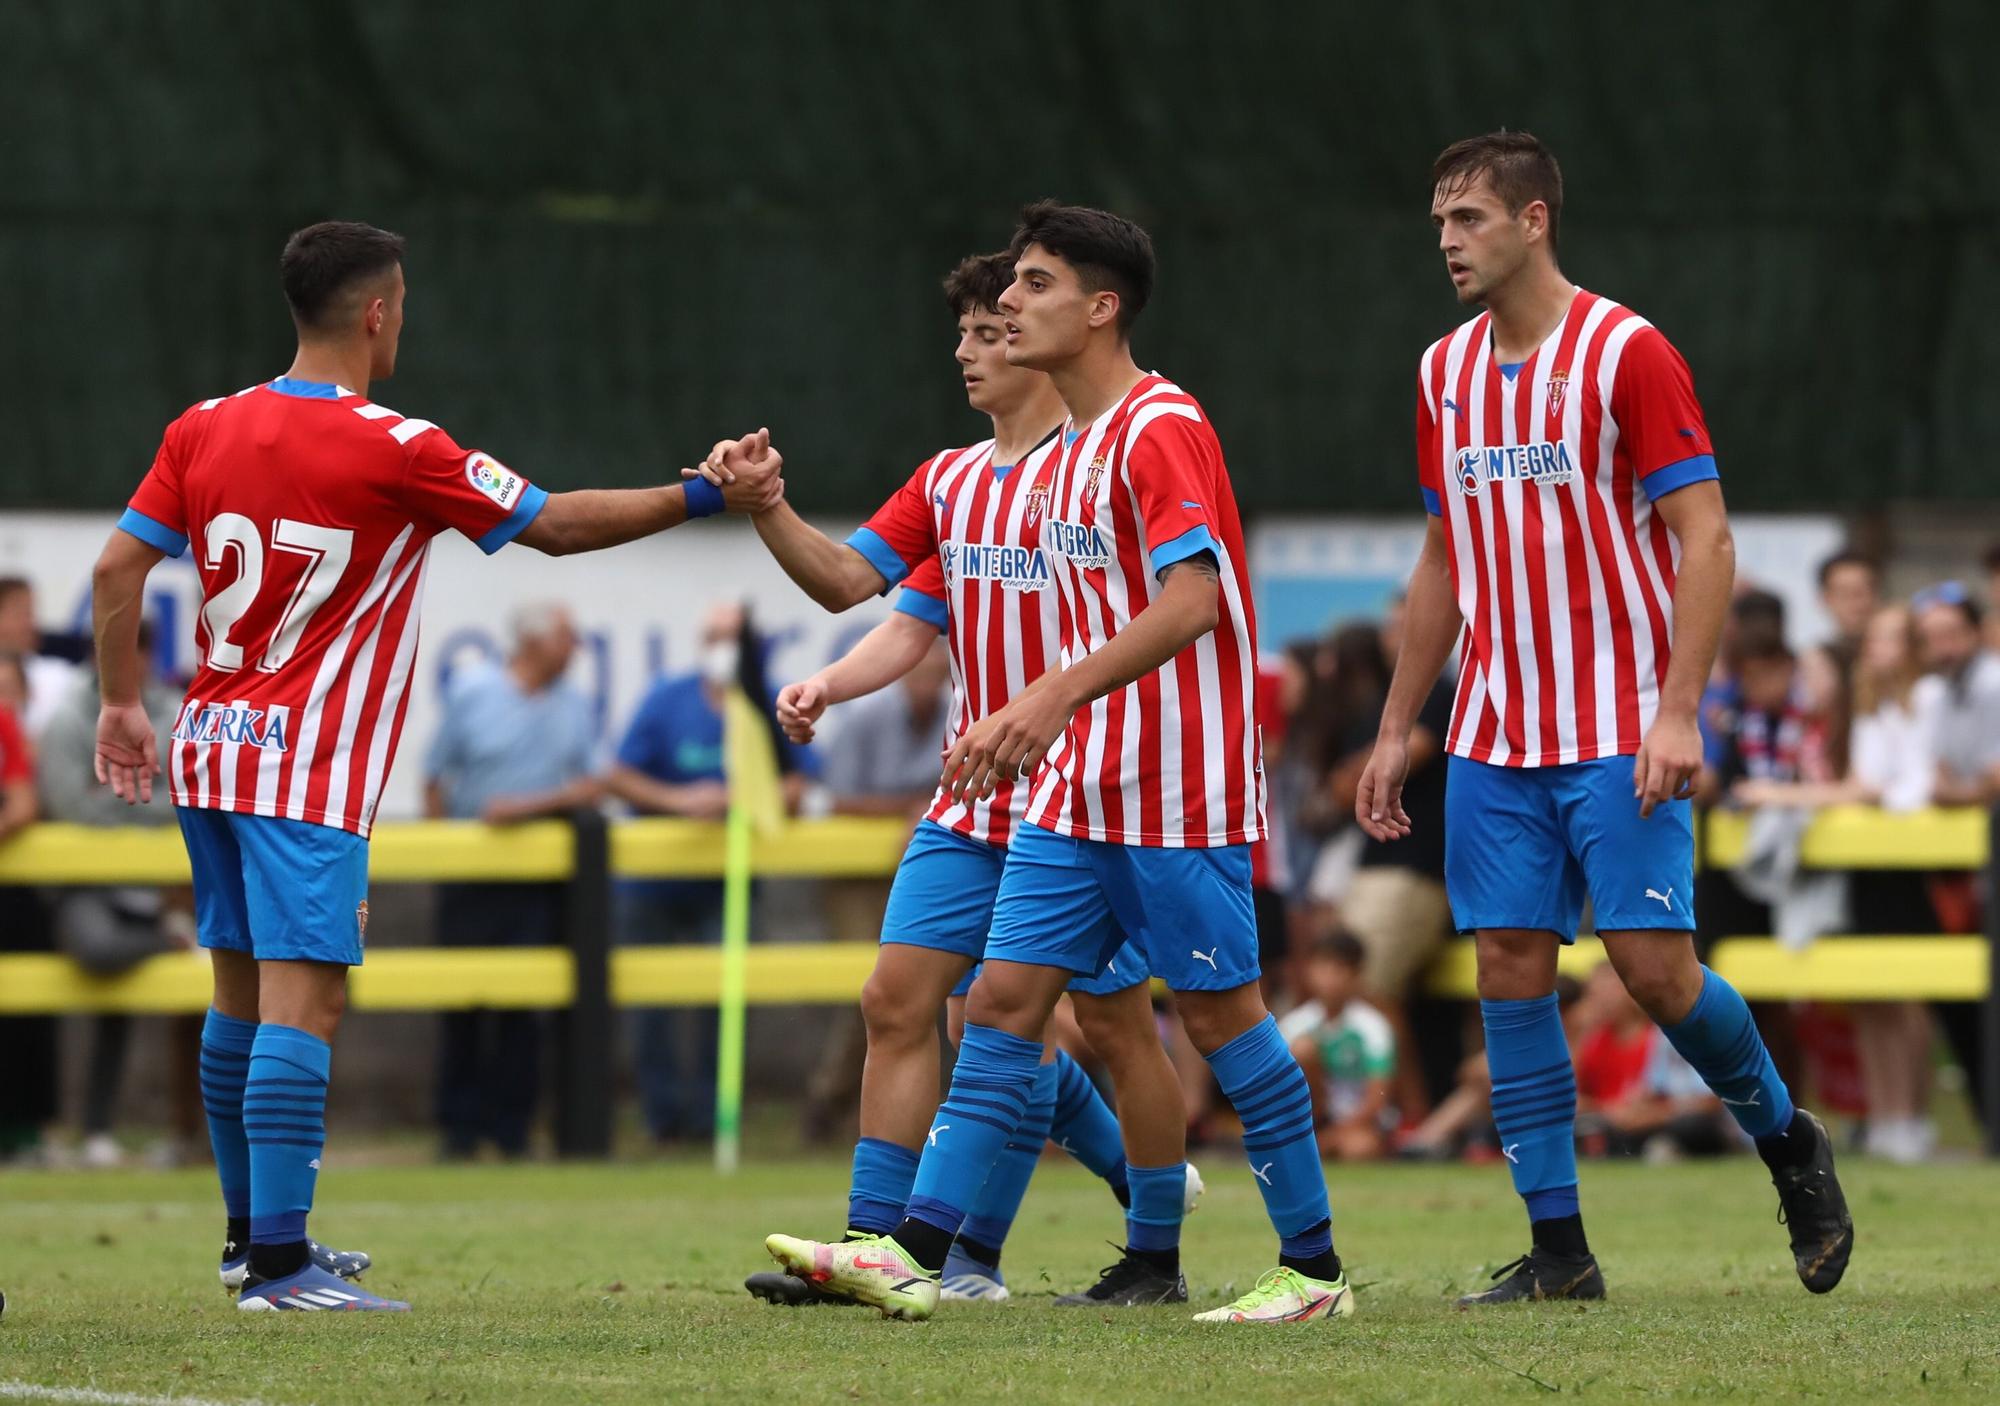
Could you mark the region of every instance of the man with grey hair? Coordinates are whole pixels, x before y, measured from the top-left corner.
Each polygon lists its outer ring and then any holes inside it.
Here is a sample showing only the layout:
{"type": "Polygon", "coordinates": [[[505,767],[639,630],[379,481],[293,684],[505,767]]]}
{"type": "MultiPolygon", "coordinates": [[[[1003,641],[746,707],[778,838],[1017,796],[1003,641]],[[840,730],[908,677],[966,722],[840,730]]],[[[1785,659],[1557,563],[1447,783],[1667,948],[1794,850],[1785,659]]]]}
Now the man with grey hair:
{"type": "MultiPolygon", "coordinates": [[[[560,604],[538,603],[521,607],[512,615],[512,650],[504,664],[486,662],[455,671],[444,690],[444,717],[425,760],[426,811],[429,816],[507,824],[565,813],[596,804],[601,791],[596,769],[596,724],[589,701],[565,677],[578,640],[571,616],[560,604]]],[[[508,1158],[525,1154],[539,1080],[539,1017],[534,1013],[474,1010],[443,1016],[437,1097],[445,1157],[468,1158],[489,1140],[508,1158]]],[[[546,945],[560,941],[561,885],[469,883],[439,887],[437,940],[444,946],[546,945]]]]}

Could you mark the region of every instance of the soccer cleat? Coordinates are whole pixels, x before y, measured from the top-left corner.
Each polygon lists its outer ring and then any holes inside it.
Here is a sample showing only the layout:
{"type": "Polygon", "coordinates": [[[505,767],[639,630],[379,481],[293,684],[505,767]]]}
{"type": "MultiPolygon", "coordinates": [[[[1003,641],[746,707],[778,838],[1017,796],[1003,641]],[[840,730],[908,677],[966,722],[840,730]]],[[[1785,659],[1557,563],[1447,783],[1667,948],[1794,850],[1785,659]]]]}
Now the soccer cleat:
{"type": "Polygon", "coordinates": [[[1226,1306],[1195,1315],[1195,1321],[1215,1323],[1269,1323],[1304,1322],[1351,1316],[1354,1311],[1354,1297],[1344,1272],[1334,1281],[1320,1281],[1285,1266],[1266,1273],[1251,1291],[1226,1306]]]}
{"type": "Polygon", "coordinates": [[[808,1280],[787,1272],[758,1272],[748,1276],[744,1282],[745,1289],[753,1296],[774,1305],[798,1307],[823,1305],[834,1306],[857,1304],[854,1299],[825,1292],[808,1280]]]}
{"type": "Polygon", "coordinates": [[[986,1265],[963,1251],[955,1242],[948,1255],[942,1274],[940,1298],[942,1302],[997,1304],[1007,1302],[1011,1296],[998,1267],[986,1265]]]}
{"type": "Polygon", "coordinates": [[[1170,1275],[1126,1249],[1118,1262],[1101,1270],[1098,1282],[1087,1289],[1055,1298],[1056,1306],[1124,1308],[1143,1307],[1187,1302],[1188,1292],[1184,1276],[1177,1272],[1170,1275]]]}
{"type": "Polygon", "coordinates": [[[1813,1114],[1804,1113],[1814,1132],[1815,1143],[1812,1158],[1802,1166],[1773,1171],[1773,1182],[1780,1196],[1779,1222],[1788,1226],[1796,1273],[1808,1290],[1818,1295],[1830,1292],[1841,1281],[1850,1259],[1854,1236],[1852,1219],[1834,1168],[1832,1143],[1826,1129],[1813,1114]]]}
{"type": "Polygon", "coordinates": [[[775,1234],[766,1238],[766,1250],[792,1274],[806,1280],[826,1292],[875,1307],[886,1317],[919,1322],[931,1316],[941,1297],[940,1277],[918,1265],[890,1236],[830,1244],[775,1234]]]}
{"type": "Polygon", "coordinates": [[[1606,1296],[1605,1284],[1594,1255],[1573,1258],[1558,1257],[1537,1248],[1494,1272],[1492,1278],[1500,1282],[1486,1291],[1465,1295],[1456,1300],[1458,1309],[1491,1304],[1549,1300],[1601,1300],[1606,1296]]]}
{"type": "Polygon", "coordinates": [[[271,1281],[249,1280],[238,1299],[238,1309],[244,1311],[376,1311],[409,1312],[409,1303],[379,1297],[350,1284],[314,1263],[310,1262],[294,1275],[271,1281]]]}
{"type": "MultiPolygon", "coordinates": [[[[355,1279],[368,1270],[373,1262],[366,1252],[335,1250],[309,1239],[307,1243],[310,1262],[341,1279],[355,1279]]],[[[229,1241],[225,1246],[219,1272],[221,1283],[227,1291],[234,1293],[242,1289],[248,1277],[249,1256],[247,1247],[229,1241]]]]}
{"type": "Polygon", "coordinates": [[[1190,1161],[1186,1166],[1186,1185],[1184,1197],[1184,1214],[1193,1214],[1205,1192],[1205,1184],[1197,1168],[1190,1161]]]}

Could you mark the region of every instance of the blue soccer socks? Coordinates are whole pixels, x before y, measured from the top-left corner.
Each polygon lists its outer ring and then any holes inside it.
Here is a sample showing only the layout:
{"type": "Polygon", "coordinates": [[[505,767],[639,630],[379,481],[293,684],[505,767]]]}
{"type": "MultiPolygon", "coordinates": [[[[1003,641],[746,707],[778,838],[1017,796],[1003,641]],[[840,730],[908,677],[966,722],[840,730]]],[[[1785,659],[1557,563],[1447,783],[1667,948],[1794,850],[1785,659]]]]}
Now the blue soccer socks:
{"type": "Polygon", "coordinates": [[[267,1023],[258,1026],[249,1062],[242,1108],[243,1127],[249,1151],[252,1272],[271,1279],[268,1266],[283,1268],[259,1252],[262,1247],[286,1247],[285,1260],[295,1255],[303,1262],[307,1215],[311,1209],[324,1141],[324,1111],[331,1047],[303,1030],[267,1023]]]}
{"type": "Polygon", "coordinates": [[[1058,1051],[1053,1065],[1057,1072],[1055,1103],[1049,1139],[1109,1185],[1122,1204],[1130,1206],[1130,1189],[1121,1131],[1116,1118],[1088,1074],[1066,1051],[1058,1051]]]}
{"type": "Polygon", "coordinates": [[[1779,1075],[1741,995],[1725,980],[1704,966],[1704,985],[1691,1012],[1679,1023],[1663,1030],[1671,1044],[1729,1109],[1745,1132],[1758,1140],[1786,1132],[1793,1120],[1794,1107],[1787,1088],[1779,1075]]]}
{"type": "Polygon", "coordinates": [[[1039,1065],[1034,1077],[1029,1106],[1018,1127],[1007,1140],[986,1181],[974,1199],[957,1235],[976,1260],[995,1268],[999,1264],[1000,1253],[1050,1135],[1058,1081],[1057,1065],[1050,1063],[1039,1065]]]}
{"type": "Polygon", "coordinates": [[[253,1046],[259,1027],[256,1022],[240,1020],[210,1008],[203,1027],[199,1060],[199,1082],[227,1218],[233,1221],[245,1221],[251,1215],[251,1175],[249,1149],[245,1138],[243,1103],[253,1046]]]}
{"type": "Polygon", "coordinates": [[[1579,1211],[1574,1143],[1576,1088],[1574,1070],[1554,993],[1526,1000],[1481,1000],[1480,1007],[1485,1030],[1493,1116],[1515,1189],[1525,1202],[1532,1223],[1577,1215],[1579,1211]]]}
{"type": "MultiPolygon", "coordinates": [[[[1206,1057],[1219,1086],[1243,1120],[1245,1153],[1286,1258],[1310,1261],[1331,1257],[1330,1213],[1326,1185],[1315,1137],[1311,1093],[1302,1069],[1278,1031],[1274,1017],[1268,1016],[1206,1057]],[[1318,1246],[1324,1236],[1325,1250],[1295,1255],[1286,1245],[1318,1246]]],[[[1139,1169],[1133,1169],[1136,1207],[1139,1169]]]]}
{"type": "Polygon", "coordinates": [[[887,1234],[895,1228],[910,1197],[918,1165],[918,1153],[885,1140],[863,1137],[857,1142],[853,1158],[848,1217],[848,1230],[876,1234],[887,1234]]]}
{"type": "Polygon", "coordinates": [[[1133,1166],[1129,1168],[1131,1203],[1127,1217],[1127,1249],[1144,1252],[1178,1252],[1187,1196],[1187,1167],[1184,1161],[1169,1166],[1153,1168],[1133,1166]]]}
{"type": "Polygon", "coordinates": [[[906,1215],[895,1236],[899,1245],[926,1270],[939,1271],[960,1224],[1031,1106],[1043,1050],[1041,1042],[1023,1039],[998,1029],[969,1022],[965,1026],[950,1089],[927,1135],[906,1215]]]}

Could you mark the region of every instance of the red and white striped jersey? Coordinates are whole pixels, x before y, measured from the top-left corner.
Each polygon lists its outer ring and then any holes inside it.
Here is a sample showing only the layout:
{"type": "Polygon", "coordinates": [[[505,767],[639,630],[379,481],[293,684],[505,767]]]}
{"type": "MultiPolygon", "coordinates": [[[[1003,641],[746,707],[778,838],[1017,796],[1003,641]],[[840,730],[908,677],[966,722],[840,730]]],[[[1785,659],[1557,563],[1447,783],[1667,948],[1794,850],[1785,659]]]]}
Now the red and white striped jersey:
{"type": "Polygon", "coordinates": [[[1264,837],[1264,779],[1254,713],[1256,646],[1254,613],[1240,519],[1219,442],[1194,398],[1158,374],[1148,374],[1109,410],[1088,426],[1066,425],[1056,463],[1044,540],[1061,594],[1063,661],[1067,668],[1108,643],[1158,595],[1162,570],[1205,551],[1213,554],[1220,568],[1219,625],[1163,667],[1079,710],[1038,774],[1027,817],[1033,824],[1080,838],[1139,846],[1202,847],[1249,843],[1264,837]]]}
{"type": "Polygon", "coordinates": [[[195,634],[200,663],[175,723],[163,765],[174,804],[320,823],[367,837],[400,734],[418,637],[418,609],[431,537],[451,527],[494,552],[531,522],[547,495],[486,454],[464,450],[430,421],[408,418],[331,384],[283,379],[193,406],[168,427],[154,463],[118,525],[172,556],[194,544],[203,597],[195,634]]]}
{"type": "Polygon", "coordinates": [[[1564,320],[1526,362],[1505,370],[1494,362],[1489,315],[1482,313],[1430,347],[1421,361],[1417,429],[1420,480],[1427,509],[1442,518],[1457,599],[1466,622],[1461,673],[1447,749],[1454,756],[1513,766],[1555,765],[1634,754],[1653,720],[1669,663],[1679,548],[1652,503],[1669,492],[1717,476],[1708,432],[1684,361],[1655,327],[1625,307],[1579,289],[1564,320]]]}
{"type": "MultiPolygon", "coordinates": [[[[939,454],[924,463],[850,540],[891,583],[908,576],[898,609],[930,621],[946,634],[955,696],[942,749],[944,753],[977,721],[998,709],[1045,672],[1059,655],[1059,610],[1048,557],[1039,540],[1049,501],[1048,471],[1058,443],[1054,432],[1016,465],[996,472],[993,440],[939,454]]],[[[956,803],[940,787],[927,818],[959,834],[1005,846],[1026,805],[1028,786],[1009,782],[984,801],[956,803]]]]}

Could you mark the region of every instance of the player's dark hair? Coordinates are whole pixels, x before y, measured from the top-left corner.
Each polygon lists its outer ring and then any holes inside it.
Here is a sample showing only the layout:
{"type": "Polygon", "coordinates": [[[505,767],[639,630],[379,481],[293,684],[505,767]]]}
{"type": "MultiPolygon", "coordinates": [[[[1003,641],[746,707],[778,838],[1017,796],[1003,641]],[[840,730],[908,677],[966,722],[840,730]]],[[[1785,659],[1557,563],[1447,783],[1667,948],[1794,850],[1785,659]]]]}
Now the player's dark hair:
{"type": "Polygon", "coordinates": [[[1530,203],[1540,200],[1548,210],[1548,239],[1551,255],[1557,252],[1563,189],[1561,172],[1553,153],[1531,133],[1502,130],[1452,143],[1432,163],[1433,196],[1460,192],[1484,174],[1511,215],[1516,215],[1530,203]]]}
{"type": "Polygon", "coordinates": [[[1853,566],[1866,570],[1875,581],[1879,582],[1881,574],[1880,566],[1873,558],[1849,546],[1836,552],[1820,563],[1817,574],[1818,585],[1822,591],[1826,590],[1834,573],[1844,567],[1853,566]]]}
{"type": "Polygon", "coordinates": [[[969,256],[961,261],[943,280],[943,289],[946,302],[955,318],[974,313],[998,311],[998,300],[1012,282],[1014,259],[1008,252],[969,256]]]}
{"type": "Polygon", "coordinates": [[[17,593],[30,591],[33,587],[26,577],[18,575],[0,576],[0,603],[17,593]]]}
{"type": "Polygon", "coordinates": [[[1156,272],[1156,259],[1150,236],[1138,224],[1108,211],[1045,200],[1025,206],[1008,254],[1017,261],[1030,245],[1038,245],[1074,266],[1087,292],[1111,291],[1119,295],[1118,329],[1126,337],[1150,298],[1156,272]]]}
{"type": "Polygon", "coordinates": [[[295,320],[303,328],[322,327],[341,294],[358,282],[373,278],[402,262],[407,243],[401,235],[358,222],[326,221],[297,230],[287,241],[280,260],[281,285],[295,320]]]}
{"type": "Polygon", "coordinates": [[[2000,573],[2000,542],[1987,549],[1982,558],[1982,563],[1985,570],[1989,575],[2000,573]]]}
{"type": "Polygon", "coordinates": [[[1359,940],[1344,929],[1336,928],[1319,936],[1312,944],[1310,955],[1316,958],[1333,961],[1358,972],[1365,964],[1365,950],[1359,940]]]}

